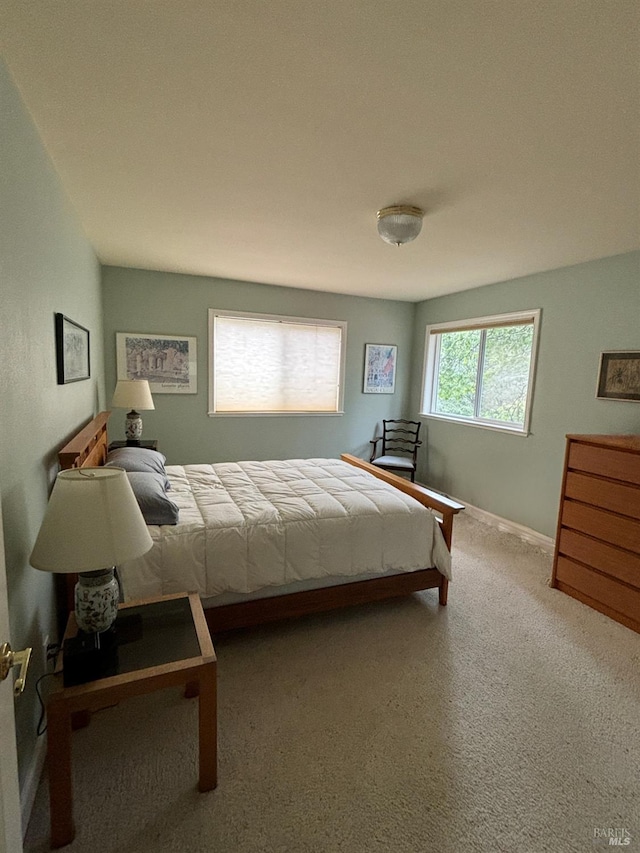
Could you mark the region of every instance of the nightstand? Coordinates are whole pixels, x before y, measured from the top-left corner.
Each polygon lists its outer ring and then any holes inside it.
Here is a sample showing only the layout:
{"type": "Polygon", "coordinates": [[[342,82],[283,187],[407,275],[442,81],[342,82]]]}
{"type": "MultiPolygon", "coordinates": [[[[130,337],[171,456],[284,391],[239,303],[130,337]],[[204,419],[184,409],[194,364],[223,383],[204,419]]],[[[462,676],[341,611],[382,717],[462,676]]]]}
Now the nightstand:
{"type": "Polygon", "coordinates": [[[120,448],[131,447],[137,447],[145,449],[158,450],[158,439],[146,439],[144,440],[140,440],[114,441],[110,442],[108,449],[109,451],[120,448]]]}
{"type": "MultiPolygon", "coordinates": [[[[72,780],[71,747],[72,717],[101,709],[130,697],[173,686],[183,686],[186,696],[199,696],[199,791],[206,792],[217,786],[216,656],[198,594],[179,594],[120,605],[115,631],[118,638],[117,653],[110,669],[83,684],[63,686],[63,653],[58,656],[55,682],[47,703],[48,731],[48,757],[51,835],[52,847],[57,848],[72,842],[75,834],[72,807],[72,780]]],[[[69,618],[65,639],[76,637],[78,630],[73,611],[69,618]]]]}

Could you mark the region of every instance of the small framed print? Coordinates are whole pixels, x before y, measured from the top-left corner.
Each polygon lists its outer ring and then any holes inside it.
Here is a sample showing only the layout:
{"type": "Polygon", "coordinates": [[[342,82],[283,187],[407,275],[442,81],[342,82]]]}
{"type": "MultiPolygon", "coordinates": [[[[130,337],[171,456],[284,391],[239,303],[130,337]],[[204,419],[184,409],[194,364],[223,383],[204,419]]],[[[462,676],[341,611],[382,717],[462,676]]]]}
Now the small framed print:
{"type": "Polygon", "coordinates": [[[88,330],[70,319],[61,313],[55,313],[57,380],[58,384],[66,384],[90,378],[90,334],[88,330]]]}
{"type": "Polygon", "coordinates": [[[193,337],[157,334],[137,333],[116,333],[117,379],[144,379],[148,380],[152,394],[162,393],[173,394],[197,394],[197,355],[196,351],[197,339],[193,337]]]}
{"type": "Polygon", "coordinates": [[[602,399],[610,399],[640,402],[640,351],[609,351],[601,353],[598,383],[596,397],[602,399]]]}
{"type": "Polygon", "coordinates": [[[393,394],[395,390],[395,380],[397,356],[397,346],[386,344],[365,344],[365,351],[363,393],[393,394]]]}

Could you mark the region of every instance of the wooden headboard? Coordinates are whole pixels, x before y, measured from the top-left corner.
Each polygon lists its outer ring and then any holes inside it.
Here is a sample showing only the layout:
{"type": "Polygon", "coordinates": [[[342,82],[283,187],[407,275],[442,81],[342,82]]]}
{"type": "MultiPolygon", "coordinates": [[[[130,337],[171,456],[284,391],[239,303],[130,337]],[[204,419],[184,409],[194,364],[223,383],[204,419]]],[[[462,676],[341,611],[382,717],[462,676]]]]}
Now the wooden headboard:
{"type": "Polygon", "coordinates": [[[106,411],[100,413],[92,420],[59,451],[58,456],[61,469],[66,470],[73,468],[88,467],[100,467],[106,460],[108,447],[107,422],[112,412],[106,411]]]}

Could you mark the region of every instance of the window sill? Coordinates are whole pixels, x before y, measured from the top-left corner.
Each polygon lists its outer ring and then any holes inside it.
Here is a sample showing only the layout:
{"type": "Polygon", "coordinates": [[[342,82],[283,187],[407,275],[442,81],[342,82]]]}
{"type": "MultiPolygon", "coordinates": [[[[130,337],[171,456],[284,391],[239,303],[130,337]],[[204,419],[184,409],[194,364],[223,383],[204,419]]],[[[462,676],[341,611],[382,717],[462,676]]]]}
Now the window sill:
{"type": "Polygon", "coordinates": [[[511,427],[504,425],[491,424],[467,419],[430,413],[420,413],[420,417],[451,423],[505,433],[516,436],[523,437],[528,437],[531,433],[525,429],[511,427]]]}

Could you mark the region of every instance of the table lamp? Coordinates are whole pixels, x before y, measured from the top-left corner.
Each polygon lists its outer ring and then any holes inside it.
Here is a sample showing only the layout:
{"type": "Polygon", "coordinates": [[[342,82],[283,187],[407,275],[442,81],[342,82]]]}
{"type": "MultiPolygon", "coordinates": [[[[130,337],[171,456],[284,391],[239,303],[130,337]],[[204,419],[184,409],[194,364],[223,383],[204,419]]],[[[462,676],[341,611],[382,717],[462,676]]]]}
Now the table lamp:
{"type": "Polygon", "coordinates": [[[75,610],[78,627],[89,634],[108,630],[116,619],[119,597],[119,586],[113,570],[116,565],[143,555],[152,547],[152,541],[125,471],[115,467],[86,468],[61,471],[58,475],[29,561],[34,568],[57,573],[79,573],[75,591],[75,610]]]}
{"type": "Polygon", "coordinates": [[[138,443],[142,435],[142,418],[137,410],[155,410],[148,380],[118,380],[112,400],[112,406],[119,408],[131,408],[126,417],[125,435],[128,443],[134,444],[138,443]]]}

